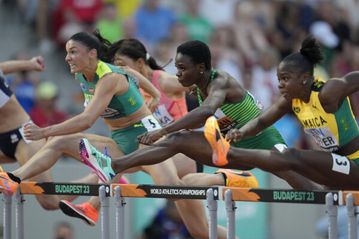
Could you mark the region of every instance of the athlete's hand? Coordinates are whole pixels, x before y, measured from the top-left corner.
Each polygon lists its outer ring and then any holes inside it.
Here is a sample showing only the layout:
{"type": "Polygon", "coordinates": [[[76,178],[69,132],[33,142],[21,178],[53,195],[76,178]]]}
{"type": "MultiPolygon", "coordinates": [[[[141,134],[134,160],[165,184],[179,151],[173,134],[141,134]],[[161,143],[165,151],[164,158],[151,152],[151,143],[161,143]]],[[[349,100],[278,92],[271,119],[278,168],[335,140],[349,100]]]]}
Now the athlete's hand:
{"type": "Polygon", "coordinates": [[[157,130],[145,133],[139,136],[138,135],[138,139],[139,143],[146,145],[150,145],[157,141],[158,140],[162,137],[164,136],[164,135],[161,128],[157,130]]]}
{"type": "Polygon", "coordinates": [[[148,102],[147,106],[151,112],[154,112],[158,105],[159,105],[160,99],[161,98],[153,98],[148,102]]]}
{"type": "Polygon", "coordinates": [[[31,69],[29,70],[39,71],[43,71],[45,68],[44,60],[42,56],[37,56],[35,57],[34,57],[29,60],[31,65],[31,69]]]}
{"type": "Polygon", "coordinates": [[[243,137],[244,136],[240,129],[231,129],[226,135],[226,139],[230,141],[236,142],[240,141],[243,137]]]}
{"type": "Polygon", "coordinates": [[[27,140],[38,140],[46,137],[44,133],[44,128],[41,128],[36,125],[32,123],[29,123],[24,126],[24,135],[27,140]]]}

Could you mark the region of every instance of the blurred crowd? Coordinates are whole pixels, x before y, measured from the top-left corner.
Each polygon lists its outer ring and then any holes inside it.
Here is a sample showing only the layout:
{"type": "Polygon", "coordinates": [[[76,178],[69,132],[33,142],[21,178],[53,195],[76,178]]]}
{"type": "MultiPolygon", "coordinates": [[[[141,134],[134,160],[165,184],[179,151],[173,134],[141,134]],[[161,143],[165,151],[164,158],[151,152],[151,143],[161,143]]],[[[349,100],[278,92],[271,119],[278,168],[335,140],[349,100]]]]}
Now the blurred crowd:
{"type": "MultiPolygon", "coordinates": [[[[189,39],[197,39],[208,43],[211,49],[213,66],[228,72],[242,83],[262,104],[265,109],[278,97],[276,66],[281,58],[299,49],[300,43],[306,35],[311,34],[322,44],[325,60],[316,70],[316,77],[326,81],[329,77],[339,77],[351,71],[359,69],[359,16],[357,12],[359,5],[359,0],[299,0],[293,1],[255,0],[185,0],[179,1],[161,0],[18,0],[16,1],[4,1],[16,6],[25,23],[35,30],[40,52],[64,51],[64,44],[69,37],[78,31],[92,31],[97,28],[105,38],[113,42],[123,38],[137,38],[143,42],[152,56],[170,73],[176,73],[173,60],[177,45],[189,39]]],[[[289,115],[278,123],[278,129],[293,129],[282,132],[289,145],[305,148],[309,146],[294,119],[289,115]]],[[[19,83],[14,79],[14,84],[22,90],[14,90],[27,111],[36,101],[35,97],[32,102],[22,101],[22,97],[35,96],[36,78],[22,75],[30,80],[19,83]]],[[[359,96],[352,95],[354,113],[359,117],[359,96]]]]}

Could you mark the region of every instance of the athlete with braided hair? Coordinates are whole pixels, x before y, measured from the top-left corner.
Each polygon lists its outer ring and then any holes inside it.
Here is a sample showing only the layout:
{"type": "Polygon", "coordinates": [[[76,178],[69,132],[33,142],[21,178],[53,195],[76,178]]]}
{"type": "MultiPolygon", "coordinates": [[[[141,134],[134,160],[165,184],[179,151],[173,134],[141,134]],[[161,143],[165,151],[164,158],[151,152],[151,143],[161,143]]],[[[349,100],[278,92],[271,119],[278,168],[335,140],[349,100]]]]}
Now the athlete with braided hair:
{"type": "MultiPolygon", "coordinates": [[[[240,141],[257,133],[271,125],[287,113],[293,111],[303,127],[305,132],[314,138],[321,150],[310,150],[288,149],[281,153],[262,150],[255,151],[228,147],[228,142],[223,138],[220,144],[229,149],[228,153],[222,154],[223,159],[227,155],[229,165],[244,165],[252,167],[257,167],[265,171],[274,172],[290,170],[297,172],[311,180],[331,188],[344,189],[359,189],[359,129],[353,114],[348,96],[359,90],[359,71],[354,71],[340,78],[333,78],[324,83],[313,78],[313,67],[323,59],[319,45],[315,39],[309,36],[303,42],[300,51],[292,54],[283,59],[278,68],[279,89],[281,94],[281,98],[264,113],[241,128],[232,130],[227,134],[227,139],[234,141],[240,141]]],[[[209,122],[208,127],[214,129],[214,124],[209,122]]]]}

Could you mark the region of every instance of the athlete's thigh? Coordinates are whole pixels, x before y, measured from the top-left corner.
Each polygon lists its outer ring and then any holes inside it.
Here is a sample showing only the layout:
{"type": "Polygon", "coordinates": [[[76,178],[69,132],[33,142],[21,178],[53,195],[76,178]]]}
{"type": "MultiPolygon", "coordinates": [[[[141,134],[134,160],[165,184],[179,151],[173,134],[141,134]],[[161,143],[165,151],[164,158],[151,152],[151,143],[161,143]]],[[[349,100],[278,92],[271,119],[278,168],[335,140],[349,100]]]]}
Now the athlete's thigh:
{"type": "Polygon", "coordinates": [[[34,155],[46,144],[46,140],[45,139],[34,141],[29,142],[31,143],[27,143],[22,139],[21,139],[16,147],[15,156],[19,164],[22,165],[24,164],[34,155]]]}
{"type": "Polygon", "coordinates": [[[288,160],[296,160],[296,164],[297,166],[293,169],[296,171],[318,183],[331,187],[335,187],[348,188],[356,185],[359,180],[359,167],[354,163],[346,157],[335,154],[322,151],[308,150],[292,150],[294,153],[289,154],[288,160]]]}
{"type": "Polygon", "coordinates": [[[177,151],[184,154],[188,157],[202,164],[211,166],[215,166],[212,162],[212,149],[207,141],[204,137],[203,132],[193,131],[180,131],[169,136],[165,139],[155,144],[159,146],[169,147],[177,151]]]}
{"type": "MultiPolygon", "coordinates": [[[[136,168],[141,168],[141,170],[149,174],[152,178],[155,183],[161,185],[176,185],[180,182],[179,181],[177,170],[172,158],[169,158],[169,159],[157,164],[151,165],[144,165],[136,168]]],[[[140,144],[140,149],[148,146],[142,145],[140,144]]]]}
{"type": "Polygon", "coordinates": [[[102,151],[107,147],[108,154],[113,157],[119,157],[123,155],[121,151],[118,149],[117,145],[111,138],[97,135],[93,134],[79,133],[75,133],[77,134],[72,134],[68,135],[58,136],[50,138],[44,147],[54,148],[60,151],[64,154],[68,156],[72,157],[79,160],[79,144],[82,138],[85,138],[89,140],[89,142],[99,150],[102,151]]]}
{"type": "Polygon", "coordinates": [[[196,162],[192,159],[181,153],[174,155],[172,158],[177,170],[178,174],[179,177],[181,178],[186,175],[192,173],[196,173],[197,171],[197,166],[196,162]]]}

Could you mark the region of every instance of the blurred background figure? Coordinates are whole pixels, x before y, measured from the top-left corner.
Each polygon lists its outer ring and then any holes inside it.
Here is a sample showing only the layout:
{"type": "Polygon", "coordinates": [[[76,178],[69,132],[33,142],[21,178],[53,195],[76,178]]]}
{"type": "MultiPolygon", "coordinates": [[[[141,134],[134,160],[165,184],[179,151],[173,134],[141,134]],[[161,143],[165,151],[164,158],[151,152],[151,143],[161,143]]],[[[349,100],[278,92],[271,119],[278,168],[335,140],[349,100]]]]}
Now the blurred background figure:
{"type": "Polygon", "coordinates": [[[74,233],[75,235],[73,226],[69,223],[64,221],[57,223],[54,228],[54,234],[53,239],[75,239],[74,235],[74,233]]]}
{"type": "Polygon", "coordinates": [[[146,43],[151,47],[158,43],[160,39],[164,38],[169,37],[172,28],[177,21],[177,17],[173,10],[161,5],[159,0],[144,0],[142,4],[135,14],[136,36],[140,41],[146,43]]]}
{"type": "Polygon", "coordinates": [[[108,40],[112,43],[121,39],[123,35],[123,31],[122,22],[120,17],[117,13],[117,9],[115,4],[113,3],[106,3],[100,13],[99,17],[96,22],[96,27],[100,32],[103,37],[108,40]]]}
{"type": "Polygon", "coordinates": [[[59,91],[57,86],[51,82],[47,81],[39,84],[36,90],[36,103],[34,108],[30,112],[30,116],[33,122],[37,125],[41,127],[45,127],[63,122],[67,118],[67,114],[59,109],[58,110],[57,100],[59,96],[59,91]]]}
{"type": "MultiPolygon", "coordinates": [[[[35,94],[37,85],[41,82],[39,72],[22,71],[24,72],[21,72],[9,75],[6,79],[7,83],[15,94],[16,97],[20,104],[25,110],[28,114],[32,110],[35,104],[35,94]]],[[[29,59],[28,54],[22,51],[15,54],[14,60],[22,60],[29,59]]]]}
{"type": "Polygon", "coordinates": [[[142,236],[142,239],[155,239],[153,238],[160,239],[192,239],[185,226],[183,223],[181,218],[176,208],[174,203],[171,201],[167,201],[164,207],[158,211],[151,223],[146,227],[142,236]]]}

